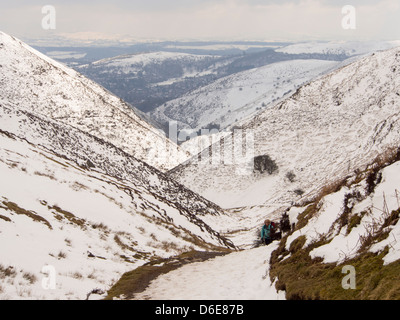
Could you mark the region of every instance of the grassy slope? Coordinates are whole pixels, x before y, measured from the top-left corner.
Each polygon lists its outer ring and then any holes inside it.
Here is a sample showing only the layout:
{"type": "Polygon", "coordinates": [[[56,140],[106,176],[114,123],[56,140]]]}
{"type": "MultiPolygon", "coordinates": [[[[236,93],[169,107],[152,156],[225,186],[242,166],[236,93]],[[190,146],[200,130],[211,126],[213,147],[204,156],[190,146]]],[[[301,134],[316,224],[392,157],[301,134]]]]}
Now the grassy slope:
{"type": "MultiPolygon", "coordinates": [[[[373,232],[365,236],[360,236],[361,245],[357,255],[340,263],[324,263],[322,258],[311,258],[310,252],[314,249],[327,244],[334,239],[321,234],[320,239],[306,246],[306,235],[300,236],[290,244],[288,249],[285,243],[292,232],[305,226],[312,217],[318,214],[318,203],[325,196],[338,190],[341,186],[345,186],[346,181],[342,181],[326,188],[313,200],[299,216],[295,229],[282,239],[278,249],[272,253],[270,261],[270,276],[272,281],[278,280],[275,287],[279,290],[285,290],[287,299],[308,300],[312,299],[323,300],[400,300],[400,259],[385,266],[382,259],[388,252],[388,246],[382,251],[375,253],[369,251],[372,244],[382,241],[389,235],[387,226],[393,226],[398,223],[400,215],[400,208],[388,213],[375,228],[373,232]],[[343,270],[344,266],[352,266],[356,269],[356,289],[344,289],[341,283],[346,274],[343,270]]],[[[384,159],[376,159],[373,168],[357,174],[367,182],[368,193],[372,193],[376,185],[375,180],[380,170],[389,165],[399,160],[399,152],[397,149],[384,159]]],[[[351,211],[345,209],[335,222],[342,228],[347,226],[347,233],[361,221],[362,217],[358,215],[351,215],[351,211]]],[[[360,181],[361,178],[356,177],[355,182],[360,181]]]]}

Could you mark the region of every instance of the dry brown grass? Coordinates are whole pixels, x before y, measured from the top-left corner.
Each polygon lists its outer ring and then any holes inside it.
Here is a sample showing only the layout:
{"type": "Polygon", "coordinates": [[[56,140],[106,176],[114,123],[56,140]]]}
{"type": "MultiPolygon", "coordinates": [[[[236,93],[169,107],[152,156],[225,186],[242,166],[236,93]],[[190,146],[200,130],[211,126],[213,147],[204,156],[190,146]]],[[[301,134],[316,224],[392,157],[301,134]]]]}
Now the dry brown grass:
{"type": "Polygon", "coordinates": [[[3,201],[2,203],[6,208],[8,210],[19,215],[24,215],[36,222],[39,222],[45,224],[48,228],[52,230],[52,227],[50,223],[44,218],[39,215],[33,211],[30,211],[20,207],[15,203],[7,201],[3,201]]]}

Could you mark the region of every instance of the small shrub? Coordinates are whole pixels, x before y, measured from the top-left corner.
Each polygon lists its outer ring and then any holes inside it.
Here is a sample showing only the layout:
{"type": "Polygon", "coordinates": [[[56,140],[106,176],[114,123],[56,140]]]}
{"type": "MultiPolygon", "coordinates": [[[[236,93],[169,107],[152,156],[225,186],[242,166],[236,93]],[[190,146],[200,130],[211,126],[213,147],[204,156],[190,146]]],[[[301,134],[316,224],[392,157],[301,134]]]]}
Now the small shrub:
{"type": "Polygon", "coordinates": [[[372,194],[375,190],[376,186],[380,183],[382,179],[382,175],[378,168],[375,168],[368,176],[366,180],[367,186],[366,190],[368,195],[372,194]]]}
{"type": "Polygon", "coordinates": [[[34,284],[37,280],[37,278],[34,274],[27,272],[26,271],[23,275],[23,278],[29,282],[30,284],[34,284]]]}
{"type": "Polygon", "coordinates": [[[83,275],[78,271],[77,271],[71,274],[72,279],[73,278],[78,280],[83,279],[83,275]]]}
{"type": "Polygon", "coordinates": [[[106,225],[101,222],[102,223],[94,223],[91,225],[93,229],[99,229],[107,233],[110,233],[111,231],[111,229],[106,225]]]}
{"type": "Polygon", "coordinates": [[[293,191],[296,195],[301,196],[305,193],[305,191],[301,189],[297,189],[293,191]]]}
{"type": "Polygon", "coordinates": [[[102,295],[106,293],[104,290],[97,288],[94,289],[87,294],[86,300],[89,300],[90,296],[94,294],[97,295],[102,295]]]}
{"type": "Polygon", "coordinates": [[[208,125],[206,125],[204,129],[213,130],[213,129],[220,130],[221,126],[220,124],[213,122],[209,123],[208,125]]]}
{"type": "Polygon", "coordinates": [[[67,256],[67,254],[61,251],[59,252],[57,257],[59,258],[57,259],[65,259],[67,256]]]}
{"type": "Polygon", "coordinates": [[[296,175],[291,171],[286,174],[286,178],[292,183],[295,182],[296,175]]]}
{"type": "Polygon", "coordinates": [[[262,173],[267,172],[271,175],[272,174],[278,170],[278,167],[275,161],[270,158],[270,156],[266,155],[262,155],[254,158],[254,170],[259,172],[262,173]]]}
{"type": "Polygon", "coordinates": [[[5,267],[2,265],[0,265],[0,279],[4,279],[6,277],[10,277],[14,278],[16,276],[16,272],[15,268],[11,266],[7,267],[5,267]]]}

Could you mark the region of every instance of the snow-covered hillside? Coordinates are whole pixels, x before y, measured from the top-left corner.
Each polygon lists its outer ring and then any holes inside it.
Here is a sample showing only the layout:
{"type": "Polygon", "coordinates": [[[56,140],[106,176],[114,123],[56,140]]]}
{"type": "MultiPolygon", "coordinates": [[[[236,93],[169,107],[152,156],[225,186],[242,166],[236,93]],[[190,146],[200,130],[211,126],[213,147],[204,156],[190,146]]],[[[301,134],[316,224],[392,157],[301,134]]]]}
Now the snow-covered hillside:
{"type": "MultiPolygon", "coordinates": [[[[179,61],[182,65],[186,63],[193,63],[208,60],[214,60],[216,57],[205,55],[193,55],[184,53],[162,52],[152,52],[140,54],[126,55],[100,60],[92,63],[92,67],[100,66],[104,69],[103,73],[120,73],[131,74],[133,77],[144,70],[148,65],[160,65],[166,61],[170,63],[174,61],[179,61]]],[[[88,67],[87,65],[80,68],[88,67]]],[[[190,75],[188,72],[186,76],[190,75]]]]}
{"type": "Polygon", "coordinates": [[[291,91],[295,91],[298,87],[323,73],[330,71],[341,62],[336,61],[318,60],[293,60],[273,64],[237,73],[218,80],[209,85],[200,88],[162,105],[148,115],[160,122],[178,121],[179,129],[192,129],[196,131],[206,128],[211,124],[215,124],[222,128],[228,127],[238,121],[250,116],[274,102],[280,99],[291,91]]]}
{"type": "Polygon", "coordinates": [[[283,239],[278,248],[271,256],[270,280],[276,283],[276,289],[285,290],[287,299],[394,300],[399,300],[400,269],[399,230],[400,202],[399,197],[400,149],[392,149],[382,154],[368,166],[359,170],[342,181],[338,180],[328,185],[310,202],[292,208],[290,214],[296,226],[292,233],[283,239]]]}
{"type": "Polygon", "coordinates": [[[113,144],[139,159],[143,160],[160,169],[165,170],[172,168],[187,158],[187,154],[141,117],[139,112],[97,84],[76,72],[50,59],[16,39],[0,32],[0,102],[5,105],[15,105],[30,111],[68,124],[113,144]]]}
{"type": "Polygon", "coordinates": [[[77,70],[81,72],[91,79],[101,84],[115,94],[143,111],[149,111],[160,105],[164,102],[178,97],[185,93],[213,80],[217,73],[217,70],[233,60],[228,58],[211,55],[200,55],[172,52],[157,51],[134,54],[130,54],[104,59],[78,67],[77,70]]]}
{"type": "Polygon", "coordinates": [[[155,258],[171,256],[191,250],[222,250],[234,247],[232,243],[206,224],[225,214],[219,207],[195,194],[167,177],[159,171],[106,142],[67,125],[32,114],[15,106],[11,108],[1,104],[0,109],[0,217],[0,294],[1,298],[48,299],[84,299],[91,290],[98,288],[106,292],[121,274],[155,258]],[[54,268],[56,288],[50,288],[42,282],[50,279],[47,273],[49,267],[54,268]]]}
{"type": "MultiPolygon", "coordinates": [[[[378,154],[389,147],[398,145],[400,141],[400,90],[400,49],[393,49],[374,54],[301,87],[295,94],[251,119],[237,123],[240,129],[235,136],[239,138],[239,145],[232,144],[232,138],[213,145],[211,151],[207,149],[202,154],[203,159],[210,159],[201,161],[196,157],[174,169],[171,174],[176,179],[202,195],[226,208],[261,205],[265,214],[288,204],[310,193],[318,191],[327,181],[344,176],[363,165],[378,154]],[[224,161],[224,158],[246,143],[241,135],[245,132],[255,143],[249,155],[268,157],[278,167],[271,175],[267,172],[252,171],[247,174],[238,174],[237,166],[242,167],[244,163],[224,161]]],[[[247,159],[247,165],[253,166],[253,159],[247,159]]]]}
{"type": "MultiPolygon", "coordinates": [[[[307,225],[297,230],[289,236],[285,244],[288,249],[295,239],[304,234],[307,238],[304,247],[323,238],[333,240],[310,251],[311,258],[321,257],[325,263],[342,262],[356,257],[362,248],[368,247],[373,252],[378,252],[389,246],[388,251],[383,260],[385,266],[400,259],[400,243],[397,239],[400,234],[399,214],[400,204],[400,179],[400,162],[398,161],[380,170],[375,162],[365,170],[349,177],[339,189],[325,195],[316,204],[318,208],[318,214],[310,213],[307,225]],[[367,243],[368,240],[378,240],[373,238],[377,236],[379,232],[388,233],[386,237],[380,241],[367,243]],[[367,239],[368,235],[372,239],[367,239]]],[[[294,207],[292,213],[304,212],[307,208],[309,209],[313,206],[309,204],[302,207],[294,207]]],[[[297,221],[296,213],[294,214],[292,221],[297,221]]],[[[398,160],[400,154],[399,149],[396,156],[398,160]]]]}

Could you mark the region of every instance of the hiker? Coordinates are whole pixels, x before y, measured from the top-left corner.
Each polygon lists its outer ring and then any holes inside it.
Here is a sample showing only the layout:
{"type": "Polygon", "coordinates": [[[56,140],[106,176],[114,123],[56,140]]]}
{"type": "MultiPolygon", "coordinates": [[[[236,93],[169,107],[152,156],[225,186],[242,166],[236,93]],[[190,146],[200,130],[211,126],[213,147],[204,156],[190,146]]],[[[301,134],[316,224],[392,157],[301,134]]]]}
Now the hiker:
{"type": "Polygon", "coordinates": [[[264,224],[261,230],[261,241],[268,245],[272,242],[272,235],[274,232],[275,227],[274,227],[272,222],[268,219],[266,220],[265,220],[264,224]]]}
{"type": "Polygon", "coordinates": [[[288,214],[289,209],[288,208],[283,214],[280,221],[280,228],[282,233],[288,232],[291,231],[291,230],[290,220],[288,214]]]}

